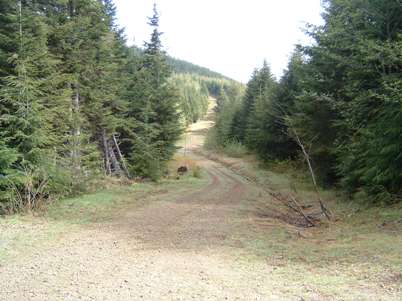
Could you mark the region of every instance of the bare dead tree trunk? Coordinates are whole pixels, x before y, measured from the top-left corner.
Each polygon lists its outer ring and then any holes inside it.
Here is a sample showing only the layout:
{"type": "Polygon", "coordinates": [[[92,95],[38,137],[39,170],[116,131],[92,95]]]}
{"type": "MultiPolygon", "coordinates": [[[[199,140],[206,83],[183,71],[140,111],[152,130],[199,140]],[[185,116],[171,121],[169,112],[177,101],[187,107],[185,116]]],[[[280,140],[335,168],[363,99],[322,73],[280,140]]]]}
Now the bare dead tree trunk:
{"type": "Polygon", "coordinates": [[[293,203],[296,207],[294,207],[290,205],[291,208],[298,213],[303,216],[303,217],[307,222],[309,224],[312,226],[315,226],[315,224],[313,220],[305,214],[303,209],[302,208],[302,207],[297,200],[296,197],[290,196],[289,197],[293,203]]]}
{"type": "Polygon", "coordinates": [[[102,138],[104,154],[104,158],[105,170],[106,175],[110,175],[111,173],[111,166],[109,158],[109,148],[105,129],[103,129],[102,132],[102,138]]]}
{"type": "MultiPolygon", "coordinates": [[[[291,133],[287,131],[285,133],[296,142],[302,151],[304,157],[307,163],[317,197],[320,208],[322,213],[330,221],[332,214],[326,206],[322,200],[318,187],[316,180],[315,174],[310,160],[310,157],[295,128],[292,123],[292,121],[287,114],[286,110],[278,103],[278,108],[282,113],[284,115],[279,117],[281,123],[289,129],[291,133]]],[[[293,199],[293,202],[296,206],[297,211],[300,211],[300,214],[304,215],[304,216],[307,221],[312,221],[304,213],[301,207],[298,203],[296,199],[293,199]]],[[[277,114],[272,116],[278,118],[277,114]]]]}
{"type": "Polygon", "coordinates": [[[119,174],[117,175],[122,175],[122,172],[120,164],[116,157],[115,153],[113,149],[113,144],[112,146],[110,141],[109,140],[108,146],[110,159],[111,163],[114,173],[119,174]]]}
{"type": "Polygon", "coordinates": [[[79,84],[75,84],[75,94],[73,100],[73,117],[74,121],[73,130],[73,146],[71,154],[72,155],[73,167],[74,168],[76,172],[80,172],[81,168],[80,155],[80,141],[81,131],[79,118],[80,108],[80,97],[79,84]]]}
{"type": "Polygon", "coordinates": [[[272,197],[283,204],[287,207],[294,211],[302,217],[306,222],[308,226],[310,226],[314,227],[315,225],[314,221],[307,215],[304,212],[302,208],[297,201],[296,198],[290,195],[286,196],[280,193],[274,192],[270,190],[263,188],[264,192],[265,191],[272,197]],[[288,201],[290,199],[292,202],[288,201]]]}
{"type": "Polygon", "coordinates": [[[326,207],[323,202],[320,194],[316,180],[315,174],[311,163],[309,154],[306,150],[304,145],[301,140],[297,132],[291,124],[290,124],[289,128],[291,131],[295,141],[296,141],[302,151],[304,157],[307,163],[308,167],[312,180],[317,197],[322,212],[326,217],[329,221],[331,218],[331,212],[326,207]]]}
{"type": "Polygon", "coordinates": [[[32,185],[32,181],[29,177],[28,183],[25,184],[25,193],[28,209],[28,210],[32,210],[33,209],[32,200],[32,189],[33,183],[32,185]]]}
{"type": "Polygon", "coordinates": [[[125,171],[127,177],[130,177],[128,169],[125,163],[125,162],[124,158],[122,154],[115,135],[114,133],[112,136],[115,148],[116,148],[117,154],[118,156],[124,171],[125,171]]]}

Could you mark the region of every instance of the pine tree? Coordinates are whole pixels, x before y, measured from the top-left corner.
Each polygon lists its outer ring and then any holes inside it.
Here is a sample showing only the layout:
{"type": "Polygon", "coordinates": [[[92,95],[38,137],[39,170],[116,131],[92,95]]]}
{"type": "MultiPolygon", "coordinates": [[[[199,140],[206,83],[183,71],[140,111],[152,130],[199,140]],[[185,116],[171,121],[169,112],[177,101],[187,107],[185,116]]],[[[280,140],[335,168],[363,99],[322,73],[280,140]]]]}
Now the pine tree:
{"type": "Polygon", "coordinates": [[[252,97],[252,101],[250,105],[248,115],[245,126],[245,144],[251,149],[255,151],[263,157],[266,157],[268,149],[267,150],[265,136],[270,135],[267,121],[266,118],[273,114],[272,110],[273,106],[273,93],[276,85],[267,62],[265,60],[263,66],[256,74],[256,85],[253,87],[254,89],[252,97]]]}
{"type": "MultiPolygon", "coordinates": [[[[108,11],[101,1],[95,2],[88,0],[79,2],[70,0],[54,13],[55,25],[50,45],[51,52],[59,57],[60,63],[61,85],[68,88],[65,95],[70,97],[65,104],[68,108],[67,113],[64,117],[65,130],[60,133],[60,140],[64,140],[59,145],[58,149],[61,158],[65,163],[72,176],[72,185],[74,190],[79,190],[82,183],[86,182],[89,178],[98,174],[102,168],[102,136],[103,128],[108,122],[112,115],[109,109],[105,103],[113,103],[115,99],[114,94],[111,90],[113,82],[108,81],[116,68],[111,53],[114,48],[108,49],[114,45],[114,36],[110,29],[112,25],[111,16],[107,15],[108,11]]],[[[115,125],[113,124],[108,134],[112,134],[115,125]]]]}
{"type": "Polygon", "coordinates": [[[265,122],[268,129],[264,138],[266,146],[266,154],[273,159],[285,159],[294,158],[298,152],[297,153],[298,147],[295,143],[294,139],[291,138],[288,127],[286,123],[286,119],[295,113],[295,106],[296,98],[302,91],[303,70],[304,66],[303,56],[299,49],[296,49],[292,56],[288,65],[288,69],[286,70],[273,94],[271,107],[267,113],[265,122]]]}
{"type": "Polygon", "coordinates": [[[241,143],[245,144],[246,134],[246,130],[249,119],[250,113],[253,109],[255,104],[256,97],[259,91],[258,82],[258,70],[256,69],[253,73],[250,80],[247,84],[247,86],[242,106],[238,113],[237,112],[236,121],[237,125],[235,129],[234,135],[241,143]]]}
{"type": "Polygon", "coordinates": [[[327,155],[315,161],[329,165],[325,168],[333,174],[337,171],[345,188],[352,192],[363,188],[375,199],[392,199],[402,192],[394,186],[402,178],[398,175],[400,168],[397,152],[401,147],[398,128],[400,105],[394,96],[400,84],[401,64],[400,58],[402,26],[401,18],[402,8],[399,1],[381,1],[377,0],[363,1],[352,1],[333,0],[326,1],[325,26],[316,30],[311,34],[317,39],[317,45],[306,48],[306,52],[311,58],[309,62],[310,76],[308,83],[311,95],[305,94],[301,110],[310,103],[310,113],[317,107],[312,101],[321,101],[320,116],[311,115],[304,124],[321,124],[321,134],[315,142],[327,155]],[[379,140],[384,150],[379,150],[379,140]],[[396,164],[385,164],[395,160],[396,164]],[[388,129],[384,133],[384,126],[388,129]]]}
{"type": "Polygon", "coordinates": [[[47,182],[49,176],[44,165],[50,154],[48,129],[45,120],[46,111],[44,105],[45,98],[43,93],[49,76],[51,76],[51,63],[46,56],[47,50],[46,40],[47,36],[47,28],[41,16],[36,13],[34,4],[19,1],[14,20],[18,26],[11,27],[15,30],[14,35],[18,43],[15,53],[8,53],[9,57],[8,61],[14,69],[12,74],[2,78],[3,86],[0,93],[0,97],[2,105],[2,111],[0,139],[2,143],[1,147],[6,159],[2,164],[4,169],[0,171],[3,177],[2,183],[8,188],[7,199],[2,201],[8,201],[10,211],[26,205],[30,208],[34,207],[35,197],[39,194],[34,190],[44,188],[41,184],[47,182]],[[18,206],[10,201],[18,196],[18,206]],[[9,156],[4,152],[9,151],[9,156]]]}
{"type": "Polygon", "coordinates": [[[131,168],[134,174],[147,176],[156,179],[160,178],[166,167],[166,163],[173,155],[176,150],[175,143],[179,137],[182,131],[180,124],[178,105],[178,93],[169,83],[169,79],[171,71],[167,61],[166,55],[162,48],[160,37],[163,34],[159,32],[159,14],[154,6],[154,14],[149,20],[149,24],[153,29],[150,41],[145,43],[145,50],[134,79],[133,89],[137,89],[136,97],[130,100],[129,109],[129,115],[132,119],[133,127],[131,135],[132,147],[130,159],[131,168]]]}

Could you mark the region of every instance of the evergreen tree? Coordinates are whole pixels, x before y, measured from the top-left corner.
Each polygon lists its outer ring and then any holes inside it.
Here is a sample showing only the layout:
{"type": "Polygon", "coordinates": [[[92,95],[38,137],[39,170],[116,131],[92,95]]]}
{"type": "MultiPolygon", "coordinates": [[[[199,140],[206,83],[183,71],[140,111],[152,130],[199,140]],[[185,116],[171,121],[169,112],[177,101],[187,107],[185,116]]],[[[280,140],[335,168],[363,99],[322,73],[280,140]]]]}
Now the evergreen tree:
{"type": "Polygon", "coordinates": [[[302,54],[298,48],[293,54],[286,70],[272,96],[272,104],[266,115],[266,121],[267,130],[264,138],[266,146],[266,151],[268,156],[274,159],[285,159],[294,158],[297,153],[298,147],[292,138],[285,120],[296,113],[295,104],[296,98],[302,91],[302,87],[301,83],[303,79],[304,64],[302,54]]]}
{"type": "Polygon", "coordinates": [[[166,168],[166,163],[173,155],[176,149],[175,144],[182,131],[180,124],[178,105],[178,92],[169,84],[169,78],[171,74],[170,66],[168,65],[166,55],[162,48],[160,37],[163,34],[159,32],[159,14],[154,6],[154,14],[149,20],[149,24],[153,29],[150,41],[145,43],[145,50],[134,79],[133,88],[137,91],[135,97],[130,100],[128,113],[133,121],[132,137],[131,141],[132,145],[132,152],[129,160],[131,167],[133,173],[148,176],[154,179],[159,179],[166,168]]]}
{"type": "Polygon", "coordinates": [[[218,75],[206,69],[181,61],[168,58],[162,47],[159,29],[159,16],[156,10],[149,23],[154,29],[150,41],[143,50],[136,47],[129,48],[125,45],[124,32],[117,27],[115,20],[116,11],[112,0],[26,0],[16,1],[0,0],[0,205],[1,213],[17,210],[24,206],[33,207],[38,198],[61,196],[80,192],[93,177],[100,175],[103,169],[105,175],[145,176],[158,179],[166,169],[166,164],[176,150],[175,143],[181,132],[180,112],[184,112],[188,122],[193,122],[205,114],[208,104],[208,95],[213,86],[220,87],[218,75]],[[178,68],[189,68],[195,73],[216,77],[212,80],[204,77],[183,76],[177,81],[171,79],[170,63],[178,68]]]}
{"type": "Polygon", "coordinates": [[[401,148],[400,139],[395,139],[400,133],[399,119],[400,103],[395,96],[396,87],[400,85],[401,63],[400,55],[401,47],[402,22],[400,17],[402,12],[400,1],[393,0],[387,1],[372,0],[368,1],[348,1],[334,0],[326,1],[325,26],[315,29],[312,33],[318,45],[306,48],[306,52],[311,58],[309,64],[310,74],[308,82],[311,97],[306,94],[302,106],[310,106],[310,113],[317,108],[313,101],[321,101],[320,116],[311,115],[300,124],[320,124],[322,133],[315,142],[327,155],[316,162],[329,165],[325,168],[334,174],[336,169],[344,186],[351,192],[363,187],[372,197],[381,195],[380,199],[389,200],[402,192],[395,186],[402,179],[398,175],[401,168],[398,152],[401,148]],[[379,150],[378,142],[381,141],[383,150],[379,150]],[[393,160],[394,164],[383,164],[393,160]],[[385,121],[386,116],[394,116],[385,121]],[[380,128],[386,125],[387,131],[380,128]],[[382,132],[383,137],[377,137],[382,132]]]}
{"type": "Polygon", "coordinates": [[[266,119],[275,112],[272,112],[273,104],[273,93],[276,86],[275,81],[274,82],[269,66],[265,60],[263,66],[256,74],[256,84],[253,88],[253,94],[248,94],[250,106],[244,109],[248,110],[247,117],[245,124],[245,136],[244,140],[246,146],[255,151],[262,157],[267,157],[267,152],[271,151],[267,147],[265,137],[271,134],[269,131],[269,124],[266,119]]]}
{"type": "Polygon", "coordinates": [[[247,124],[249,120],[250,112],[252,112],[254,108],[256,97],[259,91],[258,82],[258,70],[256,69],[253,73],[250,80],[247,84],[247,86],[242,106],[236,115],[235,120],[236,118],[236,126],[234,129],[234,135],[241,143],[245,143],[246,136],[246,132],[247,124]]]}
{"type": "Polygon", "coordinates": [[[6,210],[17,209],[15,204],[10,203],[10,197],[14,198],[19,197],[18,207],[26,204],[31,209],[34,205],[35,190],[48,178],[45,169],[45,163],[49,157],[49,141],[47,133],[47,125],[45,121],[44,96],[46,82],[51,74],[49,61],[46,56],[47,50],[46,44],[47,30],[42,17],[35,13],[35,4],[19,1],[15,9],[17,18],[13,19],[17,26],[13,26],[14,36],[19,43],[14,53],[10,52],[8,61],[14,69],[14,73],[2,78],[3,85],[0,94],[2,110],[0,139],[2,143],[1,147],[3,152],[9,151],[2,163],[4,170],[0,170],[3,179],[2,184],[7,186],[1,187],[2,191],[8,187],[8,192],[4,196],[3,202],[8,201],[11,207],[6,210]]]}

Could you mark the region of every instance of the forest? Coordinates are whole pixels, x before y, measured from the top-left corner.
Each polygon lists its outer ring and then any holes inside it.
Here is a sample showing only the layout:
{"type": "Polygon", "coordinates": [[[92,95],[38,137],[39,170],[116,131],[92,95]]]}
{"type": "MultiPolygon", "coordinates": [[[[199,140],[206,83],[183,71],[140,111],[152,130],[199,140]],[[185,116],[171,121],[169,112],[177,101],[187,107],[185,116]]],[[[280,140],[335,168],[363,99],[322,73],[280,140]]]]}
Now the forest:
{"type": "Polygon", "coordinates": [[[298,45],[292,55],[284,75],[277,81],[266,62],[253,73],[243,96],[232,97],[223,92],[218,96],[217,123],[215,130],[210,133],[210,140],[221,146],[237,144],[256,154],[264,161],[305,161],[307,157],[302,155],[302,147],[306,150],[321,187],[335,187],[343,191],[347,198],[369,204],[390,204],[402,201],[402,9],[401,1],[358,1],[332,0],[324,2],[324,25],[306,27],[307,34],[315,41],[311,46],[298,45]]]}
{"type": "Polygon", "coordinates": [[[0,5],[0,114],[0,213],[12,213],[24,208],[35,208],[38,199],[55,199],[84,192],[92,179],[107,176],[160,179],[166,173],[166,165],[176,150],[175,144],[186,125],[199,119],[205,113],[209,97],[208,84],[212,87],[220,75],[202,67],[169,57],[163,49],[160,37],[158,12],[155,7],[153,16],[149,20],[149,26],[154,29],[150,39],[143,48],[126,46],[124,31],[116,26],[116,8],[111,0],[99,1],[88,0],[72,1],[17,1],[1,0],[0,5]]]}
{"type": "Polygon", "coordinates": [[[146,0],[0,0],[0,300],[250,300],[331,301],[402,300],[402,0],[234,1],[230,0],[178,1],[155,0],[157,6],[146,0]],[[265,50],[264,38],[275,51],[284,46],[278,37],[289,40],[293,22],[304,14],[291,5],[299,4],[309,12],[322,5],[322,25],[306,25],[304,31],[310,42],[294,46],[281,74],[273,72],[277,58],[252,55],[254,50],[265,50]],[[128,7],[131,25],[142,18],[149,35],[143,45],[129,45],[125,30],[121,28],[121,11],[128,7]],[[189,56],[216,63],[206,68],[173,56],[175,47],[190,51],[189,56]],[[234,72],[252,73],[246,85],[214,70],[225,65],[234,72]],[[278,16],[281,23],[271,29],[269,14],[278,16]],[[238,31],[239,27],[251,29],[244,33],[238,31]]]}
{"type": "Polygon", "coordinates": [[[256,69],[246,87],[208,69],[168,56],[161,43],[157,9],[148,21],[154,32],[143,48],[126,46],[124,31],[116,25],[116,10],[112,0],[98,1],[13,1],[1,0],[0,52],[1,117],[0,146],[0,212],[14,212],[25,206],[33,208],[37,199],[59,197],[79,193],[93,178],[112,175],[120,177],[161,179],[166,172],[166,167],[176,150],[175,144],[186,126],[202,118],[206,112],[210,95],[217,99],[217,124],[210,134],[209,143],[221,146],[237,144],[256,154],[264,161],[302,160],[300,144],[306,149],[321,186],[341,188],[349,198],[363,199],[373,203],[394,203],[402,199],[402,112],[401,108],[402,28],[402,8],[399,1],[325,1],[324,26],[308,26],[307,33],[315,42],[312,46],[296,46],[284,75],[278,80],[274,78],[267,63],[256,69]]]}

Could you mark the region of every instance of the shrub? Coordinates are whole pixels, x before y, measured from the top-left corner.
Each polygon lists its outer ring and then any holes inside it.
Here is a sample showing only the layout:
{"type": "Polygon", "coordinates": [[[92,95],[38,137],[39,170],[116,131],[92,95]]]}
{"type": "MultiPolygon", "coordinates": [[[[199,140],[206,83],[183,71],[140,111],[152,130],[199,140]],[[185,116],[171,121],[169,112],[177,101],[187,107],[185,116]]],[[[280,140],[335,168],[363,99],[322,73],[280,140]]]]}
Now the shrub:
{"type": "Polygon", "coordinates": [[[221,148],[218,142],[217,137],[217,132],[215,126],[208,131],[204,144],[204,148],[208,150],[218,150],[221,148]]]}
{"type": "Polygon", "coordinates": [[[199,166],[195,166],[192,170],[192,176],[199,179],[202,178],[202,174],[201,169],[199,166]]]}
{"type": "Polygon", "coordinates": [[[237,158],[244,157],[248,152],[247,148],[244,145],[237,141],[233,140],[225,144],[224,149],[225,154],[226,154],[231,157],[237,158]]]}

